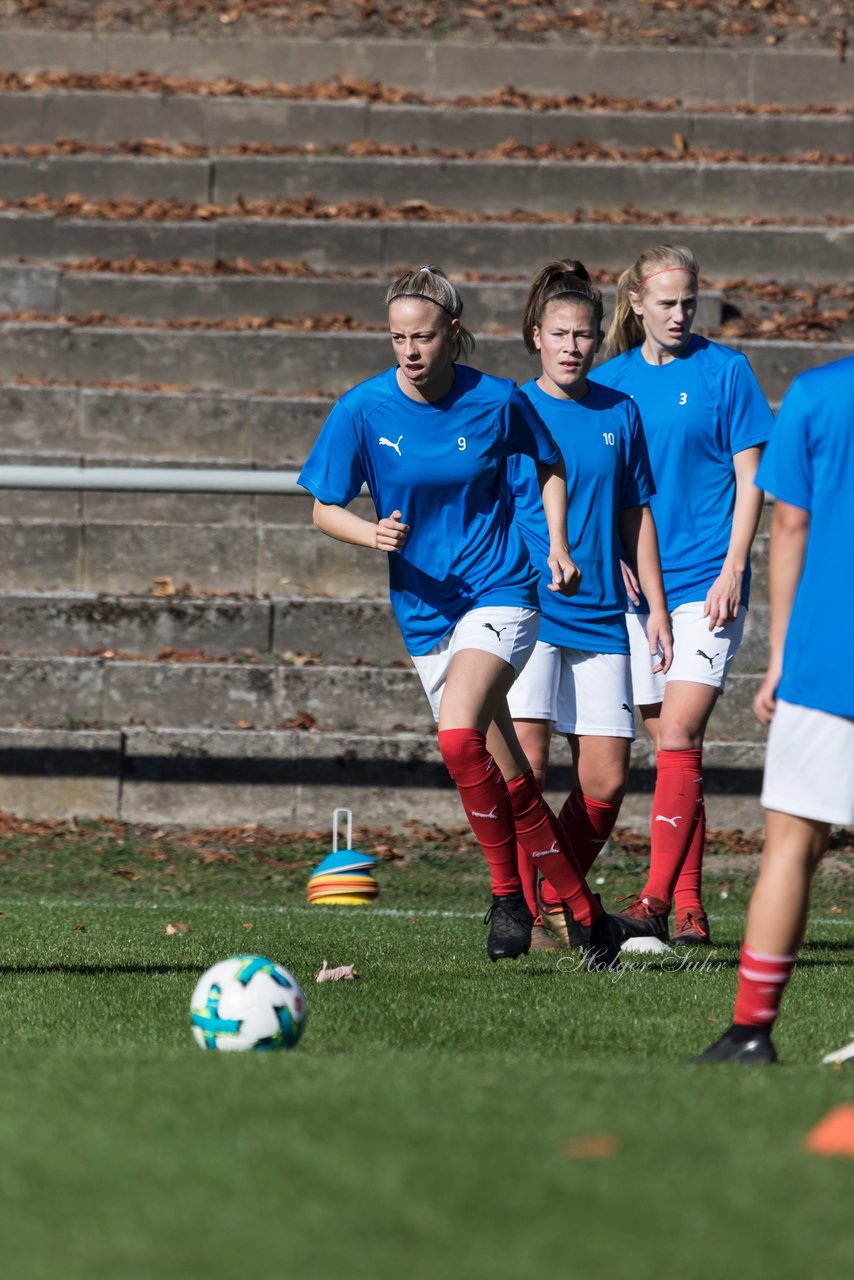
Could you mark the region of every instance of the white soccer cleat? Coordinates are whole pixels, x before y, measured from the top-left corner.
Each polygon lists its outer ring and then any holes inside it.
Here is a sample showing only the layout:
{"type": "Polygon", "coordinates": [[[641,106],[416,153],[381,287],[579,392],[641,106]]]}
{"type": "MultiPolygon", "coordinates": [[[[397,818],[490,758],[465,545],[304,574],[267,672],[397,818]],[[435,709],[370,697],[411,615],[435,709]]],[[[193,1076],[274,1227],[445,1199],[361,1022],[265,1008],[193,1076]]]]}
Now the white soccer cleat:
{"type": "Polygon", "coordinates": [[[852,1038],[850,1043],[837,1050],[826,1055],[822,1059],[822,1063],[828,1065],[836,1065],[854,1059],[854,1032],[851,1032],[852,1038]]]}

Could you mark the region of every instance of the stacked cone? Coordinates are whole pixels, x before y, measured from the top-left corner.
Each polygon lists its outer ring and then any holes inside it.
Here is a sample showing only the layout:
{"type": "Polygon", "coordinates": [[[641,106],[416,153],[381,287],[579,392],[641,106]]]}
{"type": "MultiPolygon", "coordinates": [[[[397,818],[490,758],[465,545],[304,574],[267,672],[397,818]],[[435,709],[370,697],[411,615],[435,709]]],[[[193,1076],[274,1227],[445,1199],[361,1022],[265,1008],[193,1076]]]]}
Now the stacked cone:
{"type": "Polygon", "coordinates": [[[378,859],[351,848],[332,852],[319,864],[309,879],[307,894],[309,903],[325,905],[360,905],[369,903],[379,895],[379,885],[371,870],[378,859]]]}

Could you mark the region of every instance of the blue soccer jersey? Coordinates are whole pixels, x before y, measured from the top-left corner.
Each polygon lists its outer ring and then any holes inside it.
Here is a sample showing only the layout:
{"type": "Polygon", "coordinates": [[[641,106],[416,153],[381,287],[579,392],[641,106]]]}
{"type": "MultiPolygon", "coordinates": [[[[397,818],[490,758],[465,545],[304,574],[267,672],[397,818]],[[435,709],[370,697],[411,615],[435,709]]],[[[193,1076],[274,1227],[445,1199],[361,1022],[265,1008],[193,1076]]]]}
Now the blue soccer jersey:
{"type": "Polygon", "coordinates": [[[620,568],[619,520],[623,510],[647,504],[654,491],[639,410],[628,396],[591,381],[586,396],[579,400],[561,400],[542,391],[534,380],[521,387],[563,453],[567,470],[569,539],[572,558],[583,574],[579,593],[568,598],[547,589],[552,577],[548,564],[549,538],[534,466],[530,459],[516,456],[508,461],[508,475],[518,523],[540,577],[540,624],[539,639],[558,646],[600,653],[629,653],[625,616],[627,601],[620,568]]]}
{"type": "MultiPolygon", "coordinates": [[[[637,346],[596,368],[593,377],[633,397],[642,416],[656,492],[651,502],[659,540],[664,584],[670,609],[689,602],[702,601],[720,573],[729,547],[736,491],[733,455],[767,442],[774,422],[768,403],[744,355],[694,334],[678,357],[660,366],[647,363],[637,346]]],[[[750,576],[749,565],[743,581],[742,604],[748,603],[750,576]]]]}
{"type": "Polygon", "coordinates": [[[333,407],[298,480],[322,503],[347,506],[366,483],[380,519],[399,509],[411,533],[402,551],[389,556],[390,599],[408,651],[416,656],[429,652],[470,609],[487,604],[537,609],[536,577],[520,534],[511,521],[506,490],[505,459],[520,452],[550,464],[560,456],[552,438],[511,381],[492,377],[465,366],[455,366],[455,384],[446,396],[432,404],[415,401],[398,388],[396,366],[348,391],[333,407]]]}
{"type": "Polygon", "coordinates": [[[762,460],[756,482],[777,499],[811,513],[805,561],[797,589],[784,647],[783,672],[777,695],[785,701],[844,717],[854,717],[854,665],[851,660],[854,629],[854,598],[847,575],[854,555],[854,356],[808,371],[796,378],[781,405],[771,439],[762,460]]]}

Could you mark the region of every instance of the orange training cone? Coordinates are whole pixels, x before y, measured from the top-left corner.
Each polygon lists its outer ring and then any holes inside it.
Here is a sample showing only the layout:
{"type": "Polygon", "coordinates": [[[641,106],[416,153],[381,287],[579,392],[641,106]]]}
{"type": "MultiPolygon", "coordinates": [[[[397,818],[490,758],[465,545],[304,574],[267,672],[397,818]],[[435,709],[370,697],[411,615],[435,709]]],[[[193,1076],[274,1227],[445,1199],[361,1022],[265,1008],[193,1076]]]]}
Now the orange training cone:
{"type": "Polygon", "coordinates": [[[828,1156],[845,1156],[854,1157],[854,1104],[849,1103],[838,1106],[829,1112],[807,1135],[804,1141],[805,1149],[813,1153],[828,1156]]]}

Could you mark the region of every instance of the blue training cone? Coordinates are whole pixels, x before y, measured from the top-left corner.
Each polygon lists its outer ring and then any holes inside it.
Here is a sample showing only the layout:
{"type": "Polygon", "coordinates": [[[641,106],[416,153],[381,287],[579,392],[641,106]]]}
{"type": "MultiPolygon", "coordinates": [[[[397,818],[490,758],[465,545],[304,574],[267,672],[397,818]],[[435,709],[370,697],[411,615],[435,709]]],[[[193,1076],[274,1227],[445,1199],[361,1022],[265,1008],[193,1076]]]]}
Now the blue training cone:
{"type": "Polygon", "coordinates": [[[336,808],[333,812],[333,850],[315,869],[309,879],[307,895],[310,903],[329,905],[363,905],[373,900],[379,894],[379,886],[370,869],[377,864],[377,858],[352,848],[352,810],[345,808],[336,808]],[[346,814],[346,848],[339,850],[339,814],[346,814]]]}

